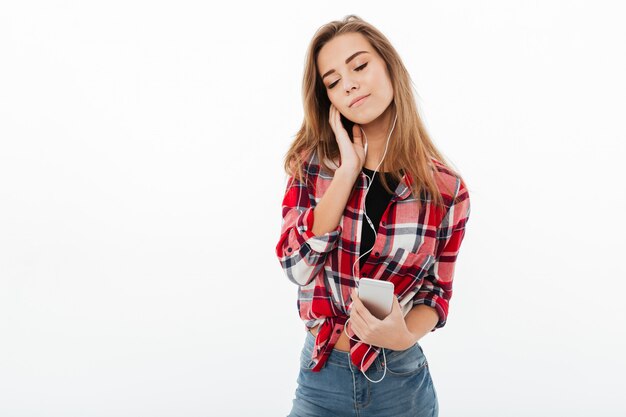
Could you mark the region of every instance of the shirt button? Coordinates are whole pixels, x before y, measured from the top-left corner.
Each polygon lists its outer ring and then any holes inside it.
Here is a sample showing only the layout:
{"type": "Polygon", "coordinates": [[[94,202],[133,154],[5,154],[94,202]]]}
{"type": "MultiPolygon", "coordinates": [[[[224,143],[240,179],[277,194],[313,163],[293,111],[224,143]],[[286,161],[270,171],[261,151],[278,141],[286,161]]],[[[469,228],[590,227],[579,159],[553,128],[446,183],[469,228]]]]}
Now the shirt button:
{"type": "Polygon", "coordinates": [[[341,330],[337,329],[339,330],[336,330],[337,335],[338,334],[341,333],[341,330]]]}
{"type": "Polygon", "coordinates": [[[385,223],[383,220],[381,223],[384,227],[385,223]]]}
{"type": "Polygon", "coordinates": [[[287,250],[289,253],[292,252],[292,248],[290,246],[287,250]]]}
{"type": "Polygon", "coordinates": [[[378,257],[379,256],[379,252],[375,252],[375,256],[378,257]]]}

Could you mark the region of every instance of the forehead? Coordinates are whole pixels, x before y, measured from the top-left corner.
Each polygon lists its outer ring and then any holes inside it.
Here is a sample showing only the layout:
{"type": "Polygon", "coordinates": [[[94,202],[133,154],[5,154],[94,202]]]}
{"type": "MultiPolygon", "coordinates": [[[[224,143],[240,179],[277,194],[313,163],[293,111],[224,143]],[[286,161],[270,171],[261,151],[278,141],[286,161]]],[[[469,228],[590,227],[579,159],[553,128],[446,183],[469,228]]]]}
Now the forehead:
{"type": "Polygon", "coordinates": [[[376,54],[367,39],[361,34],[356,32],[344,34],[337,36],[323,46],[318,53],[317,62],[318,71],[321,75],[331,69],[336,69],[345,64],[346,59],[355,52],[364,50],[370,52],[362,56],[371,57],[376,54]]]}

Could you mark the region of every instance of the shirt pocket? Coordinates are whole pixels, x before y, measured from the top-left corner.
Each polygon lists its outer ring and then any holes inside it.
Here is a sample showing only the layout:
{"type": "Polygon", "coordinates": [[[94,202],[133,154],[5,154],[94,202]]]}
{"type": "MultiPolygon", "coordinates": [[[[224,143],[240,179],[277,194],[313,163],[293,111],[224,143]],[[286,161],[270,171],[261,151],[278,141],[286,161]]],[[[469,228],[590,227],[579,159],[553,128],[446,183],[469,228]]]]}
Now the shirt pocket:
{"type": "Polygon", "coordinates": [[[418,280],[422,278],[434,262],[436,258],[433,253],[427,250],[423,250],[416,253],[400,248],[395,253],[390,259],[380,277],[382,279],[386,279],[394,281],[400,278],[409,278],[413,280],[418,280]]]}
{"type": "Polygon", "coordinates": [[[412,275],[416,278],[421,278],[425,274],[435,261],[436,259],[435,255],[427,250],[422,251],[417,253],[412,252],[408,252],[405,261],[405,266],[410,270],[412,275]]]}

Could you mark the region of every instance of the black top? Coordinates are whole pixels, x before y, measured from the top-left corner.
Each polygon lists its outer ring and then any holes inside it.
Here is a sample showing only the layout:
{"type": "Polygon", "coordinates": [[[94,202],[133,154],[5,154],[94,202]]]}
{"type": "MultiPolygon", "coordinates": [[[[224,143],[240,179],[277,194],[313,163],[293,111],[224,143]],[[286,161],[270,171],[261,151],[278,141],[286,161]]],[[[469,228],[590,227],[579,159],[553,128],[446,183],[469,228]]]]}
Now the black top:
{"type": "MultiPolygon", "coordinates": [[[[385,174],[391,190],[395,190],[399,182],[393,179],[390,173],[386,173],[376,172],[366,197],[365,208],[368,216],[377,231],[381,218],[387,207],[393,195],[386,192],[381,182],[380,175],[385,174]]],[[[372,229],[364,213],[363,217],[360,250],[359,256],[363,254],[373,247],[376,238],[376,234],[372,229]]],[[[368,258],[374,251],[371,251],[359,259],[361,269],[368,258]]],[[[371,179],[375,171],[362,167],[363,172],[371,179]]]]}

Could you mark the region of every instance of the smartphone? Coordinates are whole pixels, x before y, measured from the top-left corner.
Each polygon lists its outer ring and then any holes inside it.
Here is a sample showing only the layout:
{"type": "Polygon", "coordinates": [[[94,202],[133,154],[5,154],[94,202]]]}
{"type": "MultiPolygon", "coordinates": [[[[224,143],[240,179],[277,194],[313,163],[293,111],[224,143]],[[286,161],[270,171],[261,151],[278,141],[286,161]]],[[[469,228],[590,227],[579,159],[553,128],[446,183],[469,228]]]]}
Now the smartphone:
{"type": "Polygon", "coordinates": [[[359,298],[368,309],[370,313],[379,319],[382,320],[390,314],[392,310],[394,291],[394,286],[393,282],[372,279],[368,278],[359,278],[358,294],[359,298]]]}

